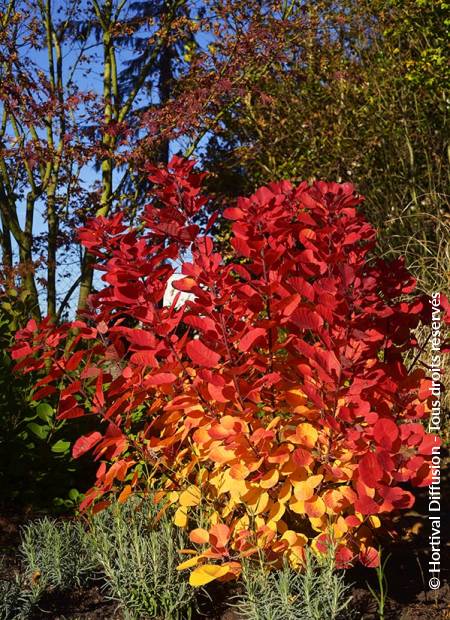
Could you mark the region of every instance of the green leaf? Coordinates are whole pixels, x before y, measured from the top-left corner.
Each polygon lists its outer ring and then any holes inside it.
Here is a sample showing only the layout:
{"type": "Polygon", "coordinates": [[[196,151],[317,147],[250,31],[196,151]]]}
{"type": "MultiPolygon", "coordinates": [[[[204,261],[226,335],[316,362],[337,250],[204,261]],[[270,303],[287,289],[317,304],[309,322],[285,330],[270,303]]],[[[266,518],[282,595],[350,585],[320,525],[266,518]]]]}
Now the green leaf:
{"type": "Polygon", "coordinates": [[[54,412],[53,408],[47,403],[42,403],[38,405],[37,409],[37,413],[38,417],[47,422],[52,416],[53,416],[54,412]]]}
{"type": "Polygon", "coordinates": [[[51,448],[51,451],[55,453],[65,453],[69,451],[70,447],[70,442],[62,440],[58,440],[51,448]]]}
{"type": "Polygon", "coordinates": [[[27,428],[39,438],[43,440],[46,438],[50,430],[48,426],[46,426],[40,425],[34,422],[29,422],[31,423],[27,424],[27,428]]]}
{"type": "Polygon", "coordinates": [[[69,491],[68,496],[72,501],[77,501],[81,494],[80,493],[77,489],[74,488],[69,491]]]}

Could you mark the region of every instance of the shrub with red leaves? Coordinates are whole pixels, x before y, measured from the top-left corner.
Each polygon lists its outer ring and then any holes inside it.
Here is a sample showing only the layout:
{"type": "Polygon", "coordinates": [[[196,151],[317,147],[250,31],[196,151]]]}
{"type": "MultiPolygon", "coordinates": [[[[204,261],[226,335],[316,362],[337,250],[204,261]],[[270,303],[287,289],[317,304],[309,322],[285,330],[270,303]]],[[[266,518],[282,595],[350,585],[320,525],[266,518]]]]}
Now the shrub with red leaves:
{"type": "Polygon", "coordinates": [[[202,176],[193,171],[193,163],[174,157],[167,170],[148,168],[156,190],[138,225],[127,229],[121,214],[108,219],[97,217],[78,233],[82,244],[97,258],[106,288],[91,296],[89,313],[75,322],[59,326],[31,321],[18,335],[14,353],[18,371],[43,370],[45,375],[36,384],[35,399],[58,393],[60,419],[91,415],[99,417],[98,431],[79,439],[72,449],[75,457],[90,451],[100,463],[95,487],[88,491],[81,507],[100,509],[116,495],[124,502],[130,493],[155,489],[157,499],[173,507],[176,524],[190,529],[194,555],[179,568],[196,567],[190,577],[194,585],[239,575],[241,558],[263,550],[268,560],[281,561],[285,555],[294,567],[302,564],[307,543],[320,553],[332,536],[339,565],[345,566],[357,559],[373,567],[379,562],[373,538],[384,514],[413,505],[413,497],[403,484],[428,485],[430,453],[440,440],[425,432],[423,422],[429,414],[429,382],[423,369],[405,367],[404,356],[417,346],[414,328],[430,321],[430,299],[414,294],[415,283],[400,259],[389,263],[373,256],[376,232],[356,208],[361,201],[350,184],[277,182],[262,188],[223,213],[232,223],[233,262],[225,262],[207,232],[200,232],[195,220],[208,201],[201,193],[202,176]],[[165,308],[162,299],[175,262],[188,251],[192,257],[182,265],[182,276],[173,286],[191,297],[165,308]],[[195,519],[199,510],[207,526],[197,529],[195,519]]]}

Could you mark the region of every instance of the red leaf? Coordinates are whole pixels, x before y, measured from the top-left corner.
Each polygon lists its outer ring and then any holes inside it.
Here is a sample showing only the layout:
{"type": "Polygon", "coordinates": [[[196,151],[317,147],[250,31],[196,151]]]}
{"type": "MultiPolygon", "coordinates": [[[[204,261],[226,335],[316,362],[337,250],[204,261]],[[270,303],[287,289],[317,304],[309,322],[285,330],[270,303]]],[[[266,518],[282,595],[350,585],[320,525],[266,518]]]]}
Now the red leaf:
{"type": "Polygon", "coordinates": [[[309,466],[313,462],[313,458],[311,454],[308,450],[301,448],[296,448],[292,454],[292,459],[295,464],[300,467],[309,466]]]}
{"type": "Polygon", "coordinates": [[[214,321],[208,317],[200,317],[192,315],[189,315],[183,318],[184,323],[196,329],[204,332],[211,331],[217,334],[214,321]]]}
{"type": "Polygon", "coordinates": [[[12,351],[11,356],[13,360],[15,360],[25,356],[31,353],[34,350],[27,344],[20,344],[22,345],[17,345],[12,351]]]}
{"type": "Polygon", "coordinates": [[[352,562],[354,559],[354,554],[346,547],[341,545],[336,552],[335,557],[336,564],[336,568],[340,569],[347,568],[351,567],[352,562]]]}
{"type": "Polygon", "coordinates": [[[296,291],[305,297],[305,298],[313,303],[315,295],[313,286],[304,279],[300,277],[293,277],[288,280],[288,284],[292,286],[296,291]]]}
{"type": "Polygon", "coordinates": [[[189,342],[186,346],[186,350],[188,355],[194,363],[204,367],[211,368],[217,365],[220,359],[220,355],[209,348],[205,345],[199,340],[194,340],[189,342]]]}
{"type": "Polygon", "coordinates": [[[265,206],[271,199],[275,197],[274,196],[273,192],[267,187],[262,187],[258,188],[254,195],[260,204],[260,205],[265,206]]]}
{"type": "Polygon", "coordinates": [[[228,208],[224,211],[223,215],[226,219],[235,220],[239,220],[244,219],[244,213],[242,209],[236,208],[228,208]]]}
{"type": "Polygon", "coordinates": [[[59,419],[57,420],[69,419],[73,419],[77,418],[82,417],[85,415],[85,411],[80,407],[76,406],[64,411],[63,413],[58,414],[57,418],[59,419]]]}
{"type": "Polygon", "coordinates": [[[37,401],[42,399],[47,396],[56,392],[58,392],[56,388],[52,386],[46,386],[36,391],[33,395],[33,399],[37,401]]]}
{"type": "Polygon", "coordinates": [[[161,385],[165,385],[174,383],[177,379],[176,375],[172,373],[158,373],[145,378],[145,387],[152,386],[161,385]]]}
{"type": "Polygon", "coordinates": [[[223,387],[209,383],[207,387],[208,387],[208,391],[212,399],[220,403],[225,403],[229,402],[229,398],[223,394],[223,387]]]}
{"type": "Polygon", "coordinates": [[[298,327],[302,329],[309,329],[316,330],[321,328],[323,324],[323,319],[313,310],[308,310],[304,308],[299,308],[291,315],[290,320],[298,327]]]}
{"type": "Polygon", "coordinates": [[[355,510],[363,515],[371,515],[379,513],[379,506],[373,499],[366,495],[360,495],[355,503],[355,510]]]}
{"type": "Polygon", "coordinates": [[[257,340],[266,335],[266,330],[263,328],[253,328],[242,337],[239,343],[239,349],[244,352],[248,351],[254,344],[257,340]]]}
{"type": "Polygon", "coordinates": [[[286,297],[275,305],[274,310],[276,312],[282,312],[283,316],[288,317],[292,315],[298,306],[301,300],[301,296],[297,293],[286,297]]]}
{"type": "Polygon", "coordinates": [[[83,436],[78,439],[75,443],[72,450],[72,454],[73,458],[77,458],[85,453],[95,446],[102,438],[102,436],[99,432],[95,431],[87,435],[83,436]]]}
{"type": "Polygon", "coordinates": [[[361,563],[365,566],[369,568],[375,568],[379,566],[380,562],[379,554],[377,550],[370,546],[360,552],[359,557],[361,563]]]}
{"type": "Polygon", "coordinates": [[[374,426],[374,436],[375,440],[379,445],[388,450],[391,449],[394,443],[397,439],[399,435],[399,429],[395,422],[387,418],[380,418],[374,426]]]}
{"type": "Polygon", "coordinates": [[[360,462],[358,469],[361,480],[368,486],[374,488],[377,484],[383,477],[383,469],[374,453],[366,453],[362,458],[360,462]]]}
{"type": "Polygon", "coordinates": [[[100,373],[97,378],[96,381],[96,391],[93,399],[96,406],[100,408],[100,409],[104,407],[105,404],[105,400],[103,390],[103,373],[100,373]]]}
{"type": "Polygon", "coordinates": [[[86,351],[82,350],[81,350],[74,353],[67,362],[66,365],[66,370],[68,371],[72,371],[77,369],[83,357],[86,357],[86,351]]]}

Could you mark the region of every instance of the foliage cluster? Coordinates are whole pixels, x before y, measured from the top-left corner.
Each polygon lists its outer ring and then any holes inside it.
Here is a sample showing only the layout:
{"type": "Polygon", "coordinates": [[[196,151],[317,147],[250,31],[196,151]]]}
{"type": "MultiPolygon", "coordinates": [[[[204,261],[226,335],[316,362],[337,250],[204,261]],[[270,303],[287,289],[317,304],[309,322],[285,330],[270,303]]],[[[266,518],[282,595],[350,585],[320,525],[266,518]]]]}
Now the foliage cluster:
{"type": "MultiPolygon", "coordinates": [[[[307,545],[322,554],[335,539],[337,566],[347,566],[357,560],[374,567],[380,562],[373,541],[384,514],[413,505],[414,497],[402,484],[428,485],[430,454],[439,447],[439,438],[426,433],[422,422],[428,417],[429,382],[423,369],[404,363],[404,355],[417,347],[413,329],[431,320],[431,299],[414,293],[415,283],[400,258],[389,263],[373,255],[376,233],[356,209],[361,201],[350,184],[278,182],[262,188],[223,213],[232,223],[233,259],[225,262],[207,233],[215,214],[202,234],[193,219],[210,205],[200,190],[204,175],[193,171],[194,163],[175,157],[167,169],[148,166],[154,194],[135,227],[126,227],[121,212],[111,218],[97,217],[78,233],[81,241],[96,260],[107,287],[91,296],[89,310],[76,321],[56,326],[48,317],[38,325],[33,319],[18,333],[13,355],[19,372],[41,371],[46,373],[35,385],[34,399],[58,396],[58,419],[98,419],[98,429],[78,439],[73,448],[75,458],[91,450],[99,464],[95,486],[88,491],[81,507],[100,511],[117,495],[121,504],[133,493],[154,490],[165,511],[174,506],[176,526],[188,527],[194,548],[185,551],[192,556],[177,568],[192,568],[191,585],[202,585],[217,578],[224,580],[240,576],[242,558],[263,552],[268,563],[303,566],[307,545]],[[161,304],[168,281],[187,249],[190,254],[174,287],[187,295],[165,307],[161,304]]],[[[441,297],[441,311],[448,311],[448,301],[441,297]]]]}
{"type": "MultiPolygon", "coordinates": [[[[303,2],[296,0],[175,0],[161,1],[101,0],[74,2],[0,0],[0,243],[2,270],[14,275],[0,311],[0,350],[1,482],[8,498],[36,502],[56,496],[61,507],[74,505],[67,492],[79,486],[80,471],[69,458],[68,449],[74,437],[92,430],[84,419],[70,431],[49,413],[41,419],[29,397],[29,377],[12,377],[6,352],[14,326],[46,313],[58,322],[76,307],[84,309],[93,286],[93,271],[88,252],[76,243],[75,228],[94,214],[106,216],[125,209],[124,223],[131,223],[142,208],[150,182],[145,168],[148,160],[167,163],[170,150],[197,155],[213,173],[209,187],[222,198],[252,193],[258,186],[285,178],[352,180],[366,197],[366,218],[379,229],[378,243],[388,259],[404,257],[422,292],[449,291],[448,266],[450,255],[448,112],[448,3],[442,0],[351,0],[303,2]]],[[[225,256],[229,242],[231,221],[222,218],[211,231],[225,256]]],[[[429,336],[426,326],[417,336],[422,344],[429,336]]],[[[448,408],[450,396],[443,396],[444,410],[448,408]]],[[[221,199],[210,206],[221,211],[221,199]]]]}
{"type": "MultiPolygon", "coordinates": [[[[52,510],[69,509],[75,507],[79,494],[76,487],[89,476],[91,467],[75,462],[71,457],[70,446],[83,428],[68,427],[65,422],[56,420],[54,408],[50,402],[35,403],[31,397],[31,390],[35,376],[14,373],[9,351],[14,341],[14,335],[29,312],[28,300],[29,296],[26,289],[15,289],[10,277],[0,277],[0,479],[2,490],[1,506],[12,503],[19,509],[29,506],[42,507],[52,510]]],[[[82,425],[86,431],[90,429],[82,425]]]]}
{"type": "MultiPolygon", "coordinates": [[[[410,215],[429,214],[444,224],[449,215],[448,88],[448,3],[443,0],[362,0],[300,2],[296,0],[177,0],[163,1],[97,0],[79,3],[29,2],[25,0],[0,0],[0,74],[3,86],[0,96],[0,247],[4,266],[20,266],[34,315],[39,316],[45,294],[47,314],[61,318],[78,289],[78,307],[83,309],[92,286],[92,270],[86,254],[74,244],[74,227],[95,213],[106,216],[125,203],[132,219],[148,186],[144,164],[149,160],[168,163],[169,146],[204,159],[203,164],[216,173],[214,189],[226,197],[250,193],[269,181],[310,177],[339,181],[354,179],[368,200],[368,218],[388,236],[417,233],[417,220],[397,219],[404,210],[410,215]]],[[[432,243],[439,239],[432,222],[420,219],[423,238],[432,243]]]]}

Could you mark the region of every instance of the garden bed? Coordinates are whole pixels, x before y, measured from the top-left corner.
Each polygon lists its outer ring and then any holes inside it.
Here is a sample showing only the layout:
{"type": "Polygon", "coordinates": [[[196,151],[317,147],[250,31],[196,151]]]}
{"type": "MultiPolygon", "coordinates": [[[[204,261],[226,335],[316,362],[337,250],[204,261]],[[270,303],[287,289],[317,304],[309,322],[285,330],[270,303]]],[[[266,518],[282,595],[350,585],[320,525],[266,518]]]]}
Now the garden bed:
{"type": "MultiPolygon", "coordinates": [[[[441,579],[442,587],[434,593],[427,586],[427,565],[429,553],[427,519],[427,489],[421,489],[417,496],[415,508],[396,518],[396,527],[403,535],[384,549],[385,557],[391,553],[386,569],[388,588],[384,620],[450,620],[450,589],[448,584],[449,568],[443,560],[441,579]]],[[[50,589],[44,593],[29,618],[33,620],[47,619],[53,620],[123,620],[124,616],[118,608],[117,602],[109,600],[104,591],[104,584],[100,579],[64,592],[50,589]]],[[[358,566],[346,572],[346,582],[353,584],[349,592],[352,598],[349,608],[355,620],[376,620],[380,617],[377,603],[368,588],[368,583],[377,591],[375,570],[358,566]]],[[[10,510],[0,517],[0,543],[3,562],[3,580],[13,581],[21,568],[17,550],[20,540],[20,527],[31,519],[31,515],[12,514],[10,510]]],[[[198,611],[194,613],[193,619],[222,620],[239,620],[240,616],[228,606],[230,599],[241,591],[242,586],[231,583],[224,584],[214,583],[206,587],[206,593],[198,598],[198,611]]],[[[443,479],[442,493],[448,498],[449,477],[447,472],[443,479]]],[[[443,506],[442,523],[447,522],[448,506],[443,506]]],[[[442,557],[448,556],[448,545],[442,548],[442,557]]],[[[344,614],[343,618],[351,617],[344,614]]]]}

